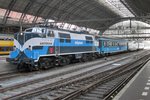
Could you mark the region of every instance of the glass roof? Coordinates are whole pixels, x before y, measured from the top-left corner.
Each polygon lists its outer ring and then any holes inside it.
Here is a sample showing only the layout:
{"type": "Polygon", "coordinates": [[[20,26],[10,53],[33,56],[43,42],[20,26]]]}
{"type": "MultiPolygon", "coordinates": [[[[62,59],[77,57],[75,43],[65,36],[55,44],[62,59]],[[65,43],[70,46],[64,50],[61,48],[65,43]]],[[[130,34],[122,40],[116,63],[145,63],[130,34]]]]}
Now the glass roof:
{"type": "Polygon", "coordinates": [[[121,0],[105,0],[106,5],[105,3],[105,5],[112,10],[118,14],[122,17],[134,17],[134,14],[131,13],[120,1],[121,0]],[[111,5],[111,6],[110,7],[110,5],[111,5]]]}

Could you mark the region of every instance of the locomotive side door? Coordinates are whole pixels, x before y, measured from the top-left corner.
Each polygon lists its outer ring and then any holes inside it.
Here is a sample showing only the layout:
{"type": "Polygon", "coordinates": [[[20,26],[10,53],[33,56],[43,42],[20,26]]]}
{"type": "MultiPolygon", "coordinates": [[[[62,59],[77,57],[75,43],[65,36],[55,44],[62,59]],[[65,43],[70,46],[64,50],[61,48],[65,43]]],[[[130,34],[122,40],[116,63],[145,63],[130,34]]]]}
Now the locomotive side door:
{"type": "Polygon", "coordinates": [[[54,39],[56,39],[55,42],[55,53],[57,57],[60,53],[60,37],[58,32],[56,37],[58,37],[54,39]]]}
{"type": "Polygon", "coordinates": [[[98,45],[99,49],[99,55],[101,53],[102,49],[102,40],[99,40],[99,47],[98,45]]]}

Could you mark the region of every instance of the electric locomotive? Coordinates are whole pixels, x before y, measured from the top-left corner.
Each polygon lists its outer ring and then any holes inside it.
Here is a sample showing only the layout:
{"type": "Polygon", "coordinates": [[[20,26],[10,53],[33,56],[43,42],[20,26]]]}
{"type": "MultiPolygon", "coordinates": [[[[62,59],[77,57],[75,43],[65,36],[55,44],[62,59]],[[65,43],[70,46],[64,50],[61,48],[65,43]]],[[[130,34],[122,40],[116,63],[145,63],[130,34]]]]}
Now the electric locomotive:
{"type": "Polygon", "coordinates": [[[76,59],[80,60],[81,61],[87,61],[87,60],[96,58],[98,54],[96,47],[98,47],[98,41],[95,41],[95,39],[93,35],[85,34],[79,34],[75,32],[61,30],[57,29],[43,28],[33,27],[35,28],[30,28],[25,30],[25,31],[20,33],[16,33],[14,37],[14,50],[10,53],[10,57],[6,59],[8,60],[7,61],[18,65],[18,69],[23,69],[23,68],[31,70],[37,70],[43,68],[45,69],[48,68],[52,67],[56,65],[63,65],[68,64],[72,61],[76,59]]]}

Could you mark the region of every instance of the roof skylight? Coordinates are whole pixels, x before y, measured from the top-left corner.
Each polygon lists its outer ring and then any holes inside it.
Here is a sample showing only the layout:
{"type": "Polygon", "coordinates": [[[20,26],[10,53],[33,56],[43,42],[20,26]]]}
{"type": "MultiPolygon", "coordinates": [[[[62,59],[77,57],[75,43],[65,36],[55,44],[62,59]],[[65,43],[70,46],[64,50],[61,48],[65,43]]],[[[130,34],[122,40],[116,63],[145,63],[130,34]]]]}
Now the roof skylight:
{"type": "Polygon", "coordinates": [[[115,12],[119,14],[120,16],[125,17],[134,17],[134,15],[119,1],[121,0],[105,0],[107,4],[108,3],[110,6],[111,4],[111,8],[109,5],[109,9],[110,8],[115,12]]]}

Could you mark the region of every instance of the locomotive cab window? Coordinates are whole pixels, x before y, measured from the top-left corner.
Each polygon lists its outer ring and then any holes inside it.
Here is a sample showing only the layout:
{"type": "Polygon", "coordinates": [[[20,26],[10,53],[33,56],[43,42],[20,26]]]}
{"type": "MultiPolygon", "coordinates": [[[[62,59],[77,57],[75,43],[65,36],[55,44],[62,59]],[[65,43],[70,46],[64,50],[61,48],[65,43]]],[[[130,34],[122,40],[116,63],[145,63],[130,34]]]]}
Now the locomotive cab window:
{"type": "Polygon", "coordinates": [[[52,31],[48,31],[47,36],[48,37],[54,37],[54,32],[52,31]]]}
{"type": "Polygon", "coordinates": [[[27,29],[24,31],[28,32],[32,32],[33,29],[27,29]]]}

